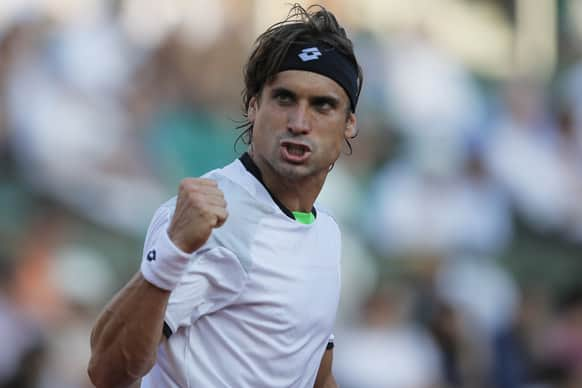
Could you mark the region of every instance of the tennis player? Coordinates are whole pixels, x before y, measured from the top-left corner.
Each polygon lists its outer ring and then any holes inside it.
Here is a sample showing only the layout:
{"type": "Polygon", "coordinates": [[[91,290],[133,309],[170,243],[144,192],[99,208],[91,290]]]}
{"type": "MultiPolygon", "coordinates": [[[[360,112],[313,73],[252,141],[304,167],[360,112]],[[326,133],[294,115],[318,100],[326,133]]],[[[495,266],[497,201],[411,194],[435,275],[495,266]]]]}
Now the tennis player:
{"type": "Polygon", "coordinates": [[[357,135],[355,110],[362,83],[362,72],[354,54],[352,44],[332,13],[320,6],[305,9],[295,4],[287,19],[268,28],[257,40],[245,68],[244,100],[246,124],[244,133],[248,149],[239,159],[200,178],[183,178],[177,196],[162,205],[154,215],[147,233],[140,270],[108,304],[98,318],[91,336],[92,355],[88,371],[91,381],[99,388],[127,387],[141,379],[141,387],[256,388],[267,387],[337,387],[332,374],[333,330],[340,290],[340,230],[330,214],[314,202],[347,140],[357,135]]]}

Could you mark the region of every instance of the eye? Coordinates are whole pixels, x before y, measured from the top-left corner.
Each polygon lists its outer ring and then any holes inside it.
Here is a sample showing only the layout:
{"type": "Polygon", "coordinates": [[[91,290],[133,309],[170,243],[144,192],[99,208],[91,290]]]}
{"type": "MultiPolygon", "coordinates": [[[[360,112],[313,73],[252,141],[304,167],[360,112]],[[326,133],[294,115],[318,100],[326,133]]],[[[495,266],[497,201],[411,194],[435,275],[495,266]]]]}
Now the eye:
{"type": "Polygon", "coordinates": [[[320,97],[312,100],[312,106],[318,111],[322,113],[326,113],[336,109],[336,108],[338,104],[334,99],[325,97],[320,97]]]}
{"type": "Polygon", "coordinates": [[[286,103],[290,103],[291,101],[291,97],[287,95],[278,95],[277,97],[276,95],[276,100],[280,103],[284,104],[286,103]]]}
{"type": "Polygon", "coordinates": [[[288,105],[294,102],[294,97],[291,93],[284,91],[277,91],[274,95],[273,97],[276,102],[281,105],[288,105]]]}
{"type": "Polygon", "coordinates": [[[320,111],[328,111],[333,108],[332,104],[326,101],[322,101],[324,102],[318,102],[320,103],[316,104],[316,108],[320,111]]]}

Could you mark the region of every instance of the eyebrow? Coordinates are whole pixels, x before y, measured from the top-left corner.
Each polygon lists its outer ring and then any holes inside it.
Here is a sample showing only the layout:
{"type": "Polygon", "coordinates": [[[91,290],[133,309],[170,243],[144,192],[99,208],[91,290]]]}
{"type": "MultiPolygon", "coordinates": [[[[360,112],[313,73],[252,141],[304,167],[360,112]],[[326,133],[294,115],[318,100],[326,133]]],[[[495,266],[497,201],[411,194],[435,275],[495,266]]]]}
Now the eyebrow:
{"type": "Polygon", "coordinates": [[[291,97],[295,99],[296,98],[296,94],[290,90],[284,87],[276,87],[271,90],[271,96],[276,96],[283,95],[291,97]]]}
{"type": "Polygon", "coordinates": [[[338,98],[329,96],[315,96],[310,98],[310,103],[313,105],[320,105],[327,104],[334,108],[338,107],[340,102],[338,98]]]}

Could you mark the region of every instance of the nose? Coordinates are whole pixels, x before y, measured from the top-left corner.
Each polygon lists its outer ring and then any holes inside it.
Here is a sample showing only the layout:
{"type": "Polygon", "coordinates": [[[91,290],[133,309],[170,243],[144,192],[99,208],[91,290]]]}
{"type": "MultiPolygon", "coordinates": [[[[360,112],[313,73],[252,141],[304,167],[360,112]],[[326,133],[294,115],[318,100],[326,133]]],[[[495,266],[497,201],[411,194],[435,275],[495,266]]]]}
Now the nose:
{"type": "Polygon", "coordinates": [[[300,134],[306,134],[311,131],[311,127],[308,108],[305,104],[297,104],[295,108],[289,112],[288,120],[288,124],[287,124],[289,132],[299,135],[300,134]]]}

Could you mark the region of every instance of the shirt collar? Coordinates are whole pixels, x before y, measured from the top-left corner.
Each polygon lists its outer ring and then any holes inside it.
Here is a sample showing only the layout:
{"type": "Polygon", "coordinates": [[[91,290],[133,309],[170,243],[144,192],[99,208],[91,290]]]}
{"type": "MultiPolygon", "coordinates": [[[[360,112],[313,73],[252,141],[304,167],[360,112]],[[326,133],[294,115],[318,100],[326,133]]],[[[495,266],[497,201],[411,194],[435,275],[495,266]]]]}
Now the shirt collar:
{"type": "MultiPolygon", "coordinates": [[[[265,184],[263,180],[261,171],[246,151],[239,159],[248,172],[250,173],[260,182],[283,213],[292,219],[295,219],[295,217],[291,211],[281,202],[277,199],[265,184]]],[[[315,218],[317,215],[315,207],[312,207],[311,212],[315,218]]]]}

